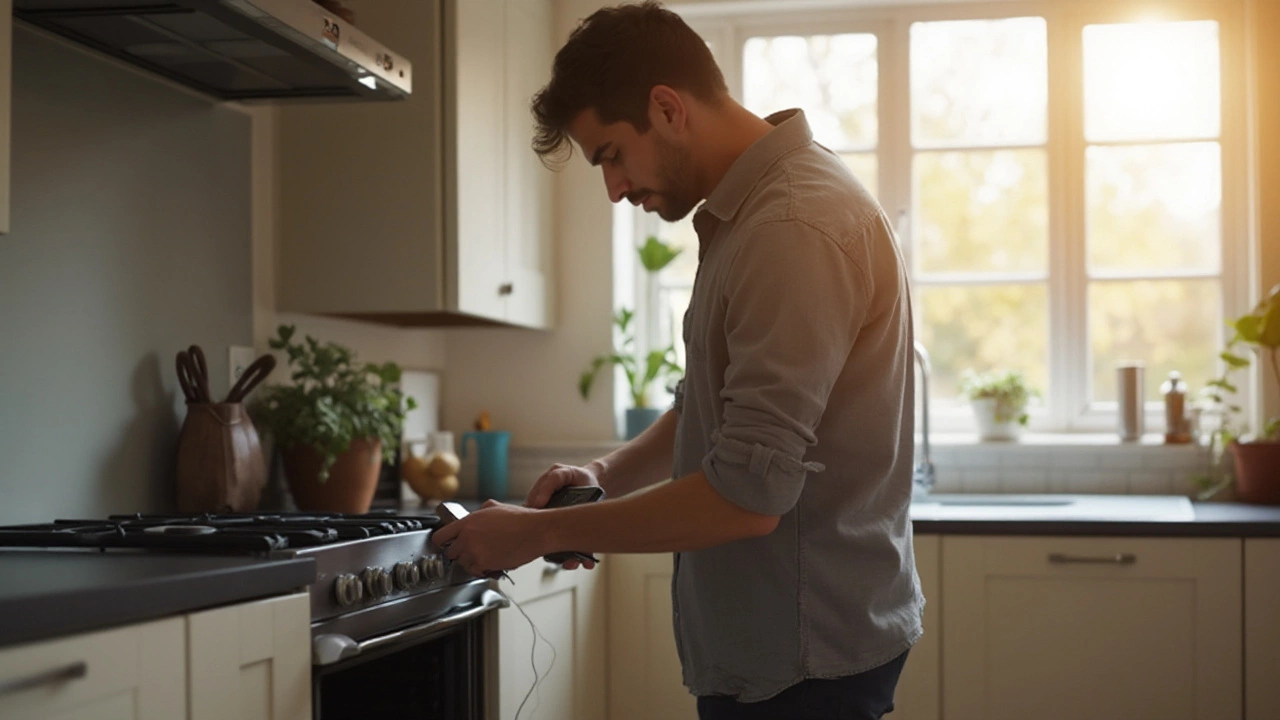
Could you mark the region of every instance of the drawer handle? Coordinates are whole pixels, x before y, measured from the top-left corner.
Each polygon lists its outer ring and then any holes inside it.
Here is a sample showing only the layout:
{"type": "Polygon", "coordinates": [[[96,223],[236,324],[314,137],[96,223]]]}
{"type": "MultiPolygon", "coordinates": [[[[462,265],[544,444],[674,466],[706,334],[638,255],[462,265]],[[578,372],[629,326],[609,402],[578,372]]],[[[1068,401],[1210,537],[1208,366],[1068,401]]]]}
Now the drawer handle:
{"type": "Polygon", "coordinates": [[[1131,565],[1136,563],[1136,555],[1129,553],[1117,553],[1112,555],[1092,556],[1079,556],[1060,553],[1050,553],[1047,558],[1051,564],[1104,564],[1131,565]]]}
{"type": "Polygon", "coordinates": [[[513,283],[508,282],[500,285],[499,290],[499,294],[502,296],[508,296],[513,293],[514,289],[513,283]]]}
{"type": "Polygon", "coordinates": [[[87,664],[83,661],[77,661],[61,667],[9,680],[0,680],[0,696],[6,695],[47,685],[51,685],[66,681],[84,678],[87,674],[87,664]]]}

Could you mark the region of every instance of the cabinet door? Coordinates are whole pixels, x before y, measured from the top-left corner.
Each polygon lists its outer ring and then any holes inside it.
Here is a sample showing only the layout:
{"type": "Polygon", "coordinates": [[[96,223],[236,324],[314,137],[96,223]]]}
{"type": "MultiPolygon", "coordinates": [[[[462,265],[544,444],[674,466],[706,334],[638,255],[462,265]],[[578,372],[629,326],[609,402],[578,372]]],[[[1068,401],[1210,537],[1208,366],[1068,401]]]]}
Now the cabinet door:
{"type": "Polygon", "coordinates": [[[454,280],[448,292],[459,312],[495,320],[504,320],[507,296],[505,266],[505,160],[506,146],[505,63],[506,0],[453,0],[446,4],[446,84],[451,84],[446,90],[446,177],[452,178],[446,190],[447,278],[454,280]]]}
{"type": "Polygon", "coordinates": [[[311,719],[310,644],[310,601],[307,592],[242,604],[192,614],[187,617],[190,708],[189,720],[211,720],[215,718],[236,718],[240,720],[307,720],[311,719]]]}
{"type": "Polygon", "coordinates": [[[1233,539],[944,537],[942,546],[943,714],[948,720],[1047,720],[1091,718],[1147,718],[1165,720],[1238,720],[1241,715],[1241,542],[1233,539]]]}
{"type": "Polygon", "coordinates": [[[11,146],[11,117],[12,19],[12,0],[0,0],[0,234],[7,234],[10,229],[10,182],[11,146]]]}
{"type": "Polygon", "coordinates": [[[489,718],[501,720],[512,720],[518,712],[521,720],[599,720],[604,717],[606,704],[605,667],[605,586],[601,574],[605,569],[565,571],[539,560],[511,573],[513,584],[502,582],[499,587],[517,604],[496,612],[490,622],[496,625],[496,664],[490,666],[490,687],[497,687],[497,700],[491,698],[489,718]],[[535,681],[535,666],[539,685],[530,693],[535,681]],[[536,646],[533,626],[538,630],[536,646]]]}
{"type": "Polygon", "coordinates": [[[1245,717],[1249,720],[1260,720],[1280,718],[1280,686],[1275,675],[1280,667],[1280,539],[1245,539],[1244,601],[1245,687],[1245,717]]]}
{"type": "MultiPolygon", "coordinates": [[[[276,261],[279,306],[282,311],[337,314],[430,312],[444,309],[443,257],[444,219],[442,91],[442,12],[440,0],[378,0],[359,15],[360,28],[409,58],[414,80],[411,96],[401,101],[285,104],[273,110],[277,124],[279,236],[276,261]]],[[[263,203],[276,208],[276,198],[263,203]]]]}
{"type": "Polygon", "coordinates": [[[534,126],[530,106],[532,96],[549,81],[554,54],[553,39],[553,9],[550,0],[507,0],[506,96],[506,277],[511,289],[506,302],[506,319],[513,324],[535,328],[549,328],[553,323],[554,302],[549,275],[552,264],[552,193],[553,173],[543,166],[531,147],[534,126]]]}
{"type": "Polygon", "coordinates": [[[895,708],[892,714],[893,720],[938,720],[941,716],[941,693],[940,670],[941,626],[939,622],[942,605],[940,593],[940,567],[941,537],[936,535],[915,535],[913,540],[916,565],[926,603],[923,619],[924,635],[911,649],[895,692],[895,708]]]}
{"type": "Polygon", "coordinates": [[[612,720],[696,720],[696,701],[683,684],[680,664],[674,641],[671,594],[673,563],[672,554],[613,555],[610,570],[610,645],[609,668],[610,711],[612,720]]]}
{"type": "Polygon", "coordinates": [[[15,720],[167,720],[186,716],[186,684],[183,619],[175,618],[0,650],[0,698],[0,717],[15,720]]]}

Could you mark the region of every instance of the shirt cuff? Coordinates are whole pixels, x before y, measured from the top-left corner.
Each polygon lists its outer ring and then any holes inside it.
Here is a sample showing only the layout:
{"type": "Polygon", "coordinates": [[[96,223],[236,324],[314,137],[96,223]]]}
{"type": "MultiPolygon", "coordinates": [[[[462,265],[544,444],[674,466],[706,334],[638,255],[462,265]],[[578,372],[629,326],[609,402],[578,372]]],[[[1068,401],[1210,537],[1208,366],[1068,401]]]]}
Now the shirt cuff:
{"type": "Polygon", "coordinates": [[[749,443],[722,436],[719,431],[714,431],[711,438],[713,448],[703,460],[702,468],[711,485],[721,496],[742,508],[762,515],[779,516],[791,510],[799,498],[807,472],[822,472],[825,468],[821,463],[807,462],[760,443],[749,443]]]}

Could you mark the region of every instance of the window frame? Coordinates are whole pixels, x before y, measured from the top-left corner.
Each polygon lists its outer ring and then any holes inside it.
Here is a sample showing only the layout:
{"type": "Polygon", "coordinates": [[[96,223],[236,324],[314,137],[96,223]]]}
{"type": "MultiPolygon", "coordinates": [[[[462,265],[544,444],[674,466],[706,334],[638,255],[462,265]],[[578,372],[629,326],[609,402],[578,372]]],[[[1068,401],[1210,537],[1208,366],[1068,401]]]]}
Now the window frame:
{"type": "MultiPolygon", "coordinates": [[[[742,60],[746,39],[760,36],[870,33],[877,36],[878,93],[877,179],[881,205],[901,231],[904,212],[914,220],[911,122],[909,73],[910,29],[914,22],[1041,17],[1047,28],[1048,97],[1046,143],[1048,178],[1049,247],[1047,267],[1049,404],[1031,410],[1032,432],[1110,432],[1116,429],[1116,402],[1089,402],[1091,383],[1086,252],[1086,149],[1091,145],[1134,146],[1146,141],[1088,142],[1084,125],[1083,30],[1086,25],[1161,20],[1209,20],[1218,22],[1219,34],[1221,186],[1221,269],[1219,278],[1224,322],[1249,309],[1250,256],[1256,230],[1249,223],[1248,138],[1244,9],[1224,0],[1117,0],[1113,2],[1032,0],[927,4],[906,1],[890,6],[868,6],[856,2],[840,8],[825,2],[790,0],[781,2],[670,4],[712,46],[732,95],[741,101],[743,93],[742,60]]],[[[633,263],[637,306],[642,309],[640,338],[650,347],[665,343],[653,318],[659,307],[658,283],[648,284],[638,263],[633,263]]],[[[970,432],[975,428],[970,410],[962,403],[941,408],[936,401],[931,409],[932,426],[943,432],[970,432]]],[[[637,240],[658,232],[660,219],[628,207],[637,240]]],[[[1146,431],[1161,432],[1164,426],[1162,399],[1147,397],[1146,431]]],[[[909,222],[899,238],[909,260],[914,245],[909,222]]],[[[1238,399],[1254,398],[1252,378],[1242,379],[1238,399]]]]}

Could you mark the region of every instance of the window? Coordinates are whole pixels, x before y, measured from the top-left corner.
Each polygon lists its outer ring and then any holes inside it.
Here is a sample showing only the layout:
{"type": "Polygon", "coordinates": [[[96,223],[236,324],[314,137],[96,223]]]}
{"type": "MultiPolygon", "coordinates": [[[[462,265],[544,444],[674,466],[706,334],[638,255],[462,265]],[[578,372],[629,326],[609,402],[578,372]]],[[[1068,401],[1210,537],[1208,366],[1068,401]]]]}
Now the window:
{"type": "MultiPolygon", "coordinates": [[[[1223,109],[1243,106],[1243,78],[1224,83],[1224,65],[1241,66],[1220,35],[1239,21],[1228,7],[1172,2],[1160,5],[1161,18],[1149,18],[1151,3],[1088,6],[1028,0],[1001,4],[997,14],[990,4],[850,9],[806,16],[796,13],[725,17],[713,6],[686,6],[686,15],[713,48],[736,97],[757,115],[803,107],[817,140],[839,155],[894,219],[912,277],[917,335],[933,356],[932,409],[939,427],[962,431],[972,420],[957,392],[964,370],[1015,369],[1023,371],[1043,396],[1032,414],[1034,427],[1046,431],[1114,429],[1115,365],[1127,359],[1145,362],[1150,428],[1162,427],[1158,387],[1170,370],[1180,370],[1195,390],[1215,374],[1224,317],[1244,307],[1230,280],[1246,276],[1243,193],[1243,121],[1223,109]]],[[[651,343],[677,342],[696,267],[697,242],[690,219],[671,225],[637,212],[639,235],[657,234],[687,251],[643,292],[651,343]]]]}

